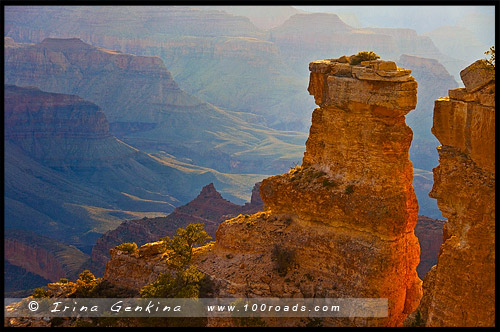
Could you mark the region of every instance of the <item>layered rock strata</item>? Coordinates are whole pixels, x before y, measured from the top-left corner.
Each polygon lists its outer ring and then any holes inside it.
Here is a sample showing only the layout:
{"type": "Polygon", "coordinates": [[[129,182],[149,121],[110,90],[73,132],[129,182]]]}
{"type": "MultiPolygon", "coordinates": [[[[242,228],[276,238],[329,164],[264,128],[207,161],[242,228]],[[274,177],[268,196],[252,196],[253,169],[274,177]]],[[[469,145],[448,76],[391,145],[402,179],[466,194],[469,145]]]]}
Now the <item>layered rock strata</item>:
{"type": "Polygon", "coordinates": [[[29,272],[40,276],[52,282],[58,281],[61,278],[76,278],[81,271],[81,266],[86,262],[89,257],[85,254],[76,248],[55,240],[35,234],[26,230],[6,229],[5,234],[4,250],[5,260],[11,264],[22,268],[29,272]]]}
{"type": "Polygon", "coordinates": [[[269,211],[246,218],[236,218],[223,223],[218,229],[213,255],[221,257],[229,251],[233,257],[229,264],[223,259],[218,260],[225,268],[206,266],[209,272],[228,281],[231,285],[226,291],[231,294],[254,296],[313,297],[366,297],[389,298],[389,316],[384,319],[362,319],[348,322],[340,320],[329,322],[333,325],[369,325],[398,326],[417,305],[421,295],[421,281],[415,272],[419,261],[419,246],[413,230],[417,220],[418,204],[412,186],[413,171],[408,156],[412,135],[411,129],[405,124],[404,115],[416,107],[417,84],[408,70],[398,68],[394,62],[370,61],[352,67],[345,58],[312,62],[309,89],[319,107],[314,112],[302,165],[285,174],[265,179],[261,186],[261,196],[269,211]],[[276,245],[280,249],[294,252],[295,260],[285,276],[277,275],[271,252],[276,245]],[[228,277],[236,260],[244,264],[250,259],[253,273],[248,275],[248,268],[240,268],[228,277]]]}
{"type": "MultiPolygon", "coordinates": [[[[214,169],[222,173],[276,174],[283,171],[303,153],[303,144],[306,138],[306,133],[277,131],[265,127],[262,115],[249,114],[247,110],[227,107],[220,109],[180,89],[172,75],[159,57],[141,56],[92,46],[77,38],[61,39],[48,37],[38,44],[15,43],[10,37],[4,41],[5,49],[5,83],[20,86],[36,86],[45,91],[50,92],[77,95],[99,106],[109,122],[109,131],[121,141],[142,151],[156,153],[163,151],[182,160],[189,159],[189,163],[214,169]]],[[[209,68],[212,73],[208,79],[212,84],[204,84],[201,90],[214,89],[219,92],[223,90],[231,101],[238,100],[240,105],[256,105],[247,99],[247,85],[255,84],[256,80],[240,81],[249,70],[256,75],[255,70],[267,75],[278,66],[277,58],[265,67],[258,63],[242,70],[240,75],[232,71],[235,67],[232,60],[216,67],[213,61],[199,61],[206,56],[190,49],[198,42],[185,40],[178,43],[188,46],[186,51],[172,40],[173,47],[163,43],[161,48],[169,59],[182,60],[186,67],[180,66],[183,75],[195,80],[199,86],[199,73],[209,68]],[[231,80],[224,83],[220,73],[226,71],[231,67],[231,80]],[[226,84],[239,86],[238,93],[231,93],[225,88],[226,84]]],[[[223,55],[247,64],[256,59],[268,58],[262,52],[279,53],[270,42],[260,42],[254,38],[228,38],[227,40],[200,44],[200,49],[220,52],[211,56],[218,58],[223,55]],[[243,51],[252,45],[251,59],[241,58],[243,51]]],[[[258,100],[264,113],[269,111],[269,100],[260,96],[258,100]]],[[[267,80],[268,87],[262,87],[262,91],[271,91],[276,81],[267,80]]],[[[287,89],[281,95],[296,95],[298,91],[287,89]]],[[[293,106],[300,108],[298,100],[293,106]]]]}
{"type": "Polygon", "coordinates": [[[439,164],[434,170],[434,186],[429,195],[436,199],[439,207],[447,221],[443,230],[443,241],[437,263],[426,276],[424,283],[424,295],[420,305],[414,316],[418,314],[420,322],[426,326],[495,326],[495,93],[494,68],[488,66],[484,60],[479,60],[463,70],[461,75],[465,88],[449,90],[449,96],[441,98],[435,101],[433,132],[442,145],[438,147],[439,157],[439,164]]]}
{"type": "Polygon", "coordinates": [[[113,159],[126,158],[136,154],[135,150],[125,146],[114,138],[109,132],[109,125],[106,117],[98,106],[79,97],[80,96],[45,92],[35,87],[21,87],[10,85],[5,85],[5,113],[4,117],[5,125],[5,139],[18,145],[34,159],[41,160],[47,165],[56,167],[61,165],[82,167],[94,165],[100,162],[108,162],[113,159]]]}
{"type": "MultiPolygon", "coordinates": [[[[265,179],[261,186],[261,195],[267,210],[253,215],[242,215],[224,222],[218,227],[215,243],[196,249],[192,263],[211,277],[218,289],[218,297],[273,297],[388,298],[388,318],[333,318],[324,320],[324,325],[339,326],[400,326],[405,317],[416,308],[421,296],[421,280],[417,277],[416,268],[419,262],[419,246],[413,230],[417,220],[418,205],[412,186],[412,165],[408,158],[408,151],[412,137],[411,129],[405,124],[404,115],[415,107],[417,84],[408,70],[398,68],[394,62],[372,61],[355,66],[332,59],[312,62],[310,68],[312,73],[309,90],[320,107],[314,111],[311,129],[302,165],[285,174],[265,179]],[[289,259],[278,262],[280,252],[289,259]]],[[[141,287],[165,269],[159,254],[146,260],[139,258],[147,252],[145,247],[134,256],[111,251],[112,259],[108,262],[105,278],[124,286],[141,287]],[[141,282],[125,284],[123,266],[137,266],[141,282]]],[[[301,323],[295,320],[269,319],[268,325],[295,325],[301,323]]],[[[231,324],[227,321],[216,319],[209,323],[214,326],[231,324]]]]}

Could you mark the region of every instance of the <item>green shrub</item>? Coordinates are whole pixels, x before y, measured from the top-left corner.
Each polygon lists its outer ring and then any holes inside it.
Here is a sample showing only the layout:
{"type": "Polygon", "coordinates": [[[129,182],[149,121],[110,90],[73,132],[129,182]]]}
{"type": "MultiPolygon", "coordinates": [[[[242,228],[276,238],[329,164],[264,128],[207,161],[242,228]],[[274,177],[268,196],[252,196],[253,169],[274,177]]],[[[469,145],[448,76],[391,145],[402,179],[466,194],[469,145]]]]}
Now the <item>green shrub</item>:
{"type": "Polygon", "coordinates": [[[271,254],[271,259],[276,263],[275,268],[280,276],[285,277],[288,271],[295,263],[295,254],[294,250],[283,248],[279,245],[275,244],[271,254]]]}
{"type": "Polygon", "coordinates": [[[333,181],[328,179],[324,179],[322,183],[323,187],[326,187],[324,188],[329,189],[336,186],[337,184],[333,181]]]}
{"type": "Polygon", "coordinates": [[[211,238],[204,229],[204,223],[187,224],[186,228],[177,228],[177,234],[171,238],[167,236],[161,239],[165,244],[167,250],[169,250],[168,259],[169,265],[175,268],[180,269],[184,268],[191,260],[194,245],[201,245],[211,238]]]}
{"type": "Polygon", "coordinates": [[[352,185],[348,185],[345,190],[345,193],[348,194],[352,194],[354,191],[354,186],[352,185]]]}
{"type": "Polygon", "coordinates": [[[63,283],[66,284],[70,281],[66,278],[60,278],[59,283],[63,283]]]}
{"type": "Polygon", "coordinates": [[[362,51],[354,55],[353,54],[350,58],[350,65],[357,65],[364,61],[376,60],[380,58],[375,52],[371,51],[362,51]]]}
{"type": "Polygon", "coordinates": [[[94,291],[99,284],[102,279],[96,279],[94,275],[92,274],[90,270],[84,270],[79,274],[79,278],[76,281],[75,286],[75,291],[67,297],[78,298],[84,298],[93,297],[94,291]]]}
{"type": "Polygon", "coordinates": [[[35,288],[33,294],[32,293],[33,298],[48,298],[49,296],[48,292],[45,289],[41,288],[35,288]]]}
{"type": "Polygon", "coordinates": [[[495,46],[491,46],[489,50],[483,53],[486,55],[490,55],[490,59],[488,59],[486,60],[488,64],[489,64],[495,68],[495,46]]]}
{"type": "Polygon", "coordinates": [[[132,253],[136,251],[138,247],[136,243],[134,242],[132,243],[126,242],[117,246],[116,249],[123,251],[125,251],[129,253],[132,253]]]}
{"type": "Polygon", "coordinates": [[[145,286],[141,290],[141,297],[146,298],[198,298],[200,294],[200,289],[205,282],[204,279],[208,277],[194,266],[191,266],[186,269],[178,271],[174,274],[170,273],[163,273],[159,275],[155,282],[145,286]]]}

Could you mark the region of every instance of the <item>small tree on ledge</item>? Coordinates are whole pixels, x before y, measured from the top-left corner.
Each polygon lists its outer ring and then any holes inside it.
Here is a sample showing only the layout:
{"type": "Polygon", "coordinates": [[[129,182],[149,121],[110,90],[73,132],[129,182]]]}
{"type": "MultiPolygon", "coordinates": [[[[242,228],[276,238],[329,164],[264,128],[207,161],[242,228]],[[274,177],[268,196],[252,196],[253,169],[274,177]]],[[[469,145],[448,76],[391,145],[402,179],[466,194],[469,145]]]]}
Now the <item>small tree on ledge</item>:
{"type": "Polygon", "coordinates": [[[204,229],[204,223],[187,224],[186,228],[177,228],[177,234],[171,238],[167,236],[161,239],[165,244],[166,249],[169,250],[168,260],[170,265],[178,269],[182,269],[184,267],[191,261],[193,249],[194,245],[202,245],[211,238],[204,229]]]}
{"type": "Polygon", "coordinates": [[[495,67],[495,46],[491,46],[489,50],[483,53],[486,55],[490,55],[490,59],[488,60],[487,58],[486,62],[492,66],[495,67]]]}

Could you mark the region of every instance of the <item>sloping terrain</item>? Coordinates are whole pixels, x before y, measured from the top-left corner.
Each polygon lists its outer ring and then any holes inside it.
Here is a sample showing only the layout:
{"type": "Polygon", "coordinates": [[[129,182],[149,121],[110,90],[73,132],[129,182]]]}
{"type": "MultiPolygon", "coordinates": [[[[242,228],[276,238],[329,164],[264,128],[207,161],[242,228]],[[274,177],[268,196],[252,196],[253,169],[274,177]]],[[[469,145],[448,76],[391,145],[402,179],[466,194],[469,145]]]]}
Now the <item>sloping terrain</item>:
{"type": "Polygon", "coordinates": [[[231,173],[275,173],[288,168],[300,159],[306,137],[305,133],[277,131],[251,122],[253,118],[246,116],[248,122],[237,113],[217,108],[181,90],[158,57],[137,56],[98,48],[87,44],[78,39],[46,39],[40,44],[19,44],[7,39],[6,48],[5,83],[23,86],[37,86],[43,90],[52,92],[76,94],[98,105],[110,122],[110,127],[120,140],[146,152],[157,152],[162,151],[195,164],[231,173]],[[258,161],[259,167],[253,167],[252,159],[258,161]]]}

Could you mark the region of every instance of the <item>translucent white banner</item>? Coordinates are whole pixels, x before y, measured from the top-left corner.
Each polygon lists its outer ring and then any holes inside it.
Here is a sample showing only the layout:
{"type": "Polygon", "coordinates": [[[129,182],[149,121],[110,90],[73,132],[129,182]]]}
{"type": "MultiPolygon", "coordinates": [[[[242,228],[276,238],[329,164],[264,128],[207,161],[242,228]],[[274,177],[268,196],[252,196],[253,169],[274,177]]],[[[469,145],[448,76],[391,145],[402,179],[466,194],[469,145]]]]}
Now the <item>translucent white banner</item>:
{"type": "Polygon", "coordinates": [[[204,298],[196,299],[182,298],[178,299],[170,298],[44,298],[40,299],[28,298],[21,299],[5,298],[4,317],[387,317],[388,305],[387,299],[383,298],[227,298],[204,298]]]}

